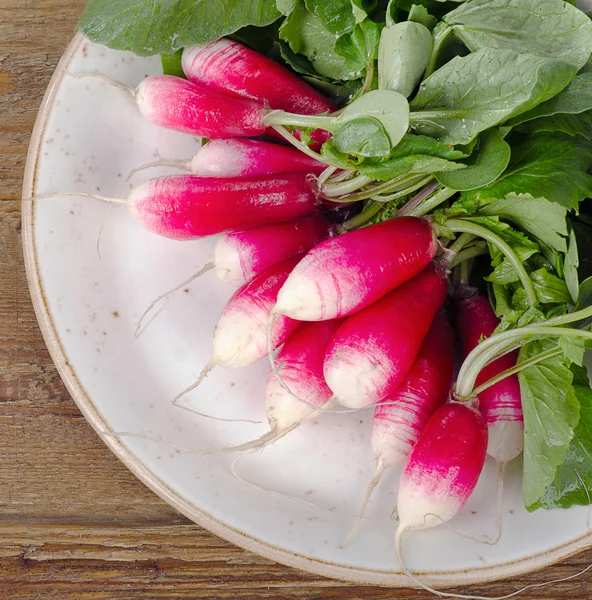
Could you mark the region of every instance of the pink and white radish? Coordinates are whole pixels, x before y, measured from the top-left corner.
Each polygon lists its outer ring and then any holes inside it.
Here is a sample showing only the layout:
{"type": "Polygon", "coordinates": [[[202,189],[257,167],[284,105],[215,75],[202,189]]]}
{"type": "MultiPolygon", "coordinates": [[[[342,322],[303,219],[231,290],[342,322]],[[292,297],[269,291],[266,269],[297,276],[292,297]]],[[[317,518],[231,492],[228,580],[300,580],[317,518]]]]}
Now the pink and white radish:
{"type": "Polygon", "coordinates": [[[169,176],[153,179],[135,188],[125,202],[135,219],[148,230],[168,238],[182,240],[207,236],[229,231],[241,230],[285,222],[312,214],[321,206],[315,186],[303,172],[254,178],[236,179],[209,178],[192,175],[169,176]]]}
{"type": "Polygon", "coordinates": [[[303,254],[333,233],[333,227],[324,215],[315,215],[304,219],[237,232],[229,233],[219,238],[214,249],[214,260],[206,265],[199,271],[181,283],[154,300],[139,319],[137,333],[141,330],[145,317],[162,301],[168,298],[175,292],[186,287],[206,272],[214,270],[221,281],[240,286],[272,266],[298,254],[303,254]]]}
{"type": "Polygon", "coordinates": [[[181,78],[163,75],[145,78],[137,87],[134,95],[141,113],[149,121],[166,128],[208,138],[231,138],[243,136],[261,136],[267,131],[263,119],[268,111],[262,104],[249,100],[229,97],[181,78]]]}
{"type": "MultiPolygon", "coordinates": [[[[487,453],[494,458],[498,466],[497,531],[497,538],[491,543],[495,543],[500,539],[502,532],[502,510],[503,484],[505,465],[522,453],[524,446],[524,428],[520,386],[517,375],[511,375],[479,392],[478,397],[480,410],[486,420],[488,428],[488,444],[487,453]]],[[[479,294],[477,289],[464,284],[457,289],[455,302],[456,322],[464,356],[466,357],[482,340],[489,337],[493,334],[500,322],[487,298],[479,294]]],[[[476,386],[480,386],[494,377],[516,366],[518,352],[512,352],[502,356],[482,369],[476,380],[476,386]]]]}
{"type": "Polygon", "coordinates": [[[276,224],[240,232],[229,233],[219,239],[214,250],[214,261],[217,274],[222,281],[236,285],[242,285],[275,264],[293,256],[307,252],[333,234],[333,227],[325,215],[313,215],[313,216],[285,223],[276,224]]]}
{"type": "Polygon", "coordinates": [[[367,487],[365,496],[357,517],[343,545],[345,545],[355,536],[373,492],[385,473],[390,468],[402,466],[431,415],[447,400],[453,373],[454,361],[454,334],[445,314],[439,313],[435,318],[412,367],[403,383],[380,404],[375,408],[370,440],[376,461],[375,472],[367,487]]]}
{"type": "Polygon", "coordinates": [[[293,148],[269,142],[244,138],[235,138],[231,139],[218,139],[210,140],[199,149],[191,160],[173,160],[163,159],[155,161],[134,169],[128,177],[128,181],[136,173],[145,169],[162,166],[182,169],[203,177],[238,178],[246,178],[292,172],[312,173],[318,175],[326,169],[326,165],[293,148]]]}
{"type": "Polygon", "coordinates": [[[237,42],[226,39],[221,39],[204,46],[189,47],[184,50],[182,61],[183,71],[189,80],[227,95],[254,100],[273,108],[304,115],[318,114],[334,110],[333,103],[307,83],[276,62],[237,42]]]}
{"type": "Polygon", "coordinates": [[[270,431],[257,439],[225,450],[230,451],[244,451],[258,449],[273,443],[319,412],[315,407],[325,407],[332,396],[323,376],[323,364],[326,348],[331,339],[340,325],[339,320],[321,322],[305,323],[290,335],[275,359],[276,371],[283,382],[289,386],[293,393],[288,392],[280,382],[275,371],[271,369],[267,380],[266,397],[266,414],[270,427],[270,431]]]}
{"type": "MultiPolygon", "coordinates": [[[[237,290],[227,303],[217,324],[214,332],[212,357],[195,382],[178,396],[175,401],[197,387],[212,369],[219,367],[227,369],[237,369],[253,364],[265,356],[268,350],[267,333],[267,323],[270,312],[276,300],[278,291],[302,256],[296,256],[273,266],[254,278],[237,290]]],[[[294,332],[300,323],[286,317],[282,317],[274,323],[271,346],[276,348],[283,344],[290,334],[294,332]]]]}
{"type": "MultiPolygon", "coordinates": [[[[336,108],[331,101],[300,78],[276,62],[237,42],[226,39],[221,39],[204,46],[189,47],[184,50],[182,64],[184,72],[189,80],[217,91],[234,97],[255,100],[268,107],[302,115],[312,115],[331,112],[336,108]]],[[[330,134],[322,130],[311,131],[312,140],[321,143],[329,139],[330,134]]],[[[267,133],[275,137],[275,132],[271,128],[267,133]]],[[[296,138],[300,137],[296,131],[296,138]]]]}
{"type": "MultiPolygon", "coordinates": [[[[524,430],[520,388],[517,375],[511,375],[479,393],[479,408],[487,422],[489,435],[488,452],[498,463],[503,464],[517,457],[522,452],[524,443],[524,430]]],[[[457,291],[455,304],[456,324],[465,358],[483,339],[492,335],[500,322],[487,298],[479,294],[477,289],[467,286],[461,286],[457,291]]],[[[503,356],[486,366],[477,377],[476,384],[478,386],[509,369],[516,367],[517,353],[513,352],[503,356]]]]}
{"type": "Polygon", "coordinates": [[[337,403],[352,409],[360,409],[382,401],[404,382],[415,361],[433,320],[446,298],[448,281],[445,266],[435,261],[415,277],[388,294],[372,305],[346,319],[335,335],[327,350],[324,367],[325,378],[335,397],[337,403]]]}
{"type": "Polygon", "coordinates": [[[365,228],[349,232],[321,243],[310,251],[290,276],[280,291],[274,312],[296,319],[314,321],[345,317],[368,306],[398,286],[421,272],[436,254],[438,243],[433,229],[428,220],[409,217],[390,220],[365,228]]]}
{"type": "Polygon", "coordinates": [[[193,239],[233,231],[238,231],[280,223],[312,215],[321,208],[321,199],[314,183],[305,173],[287,173],[279,175],[255,178],[235,179],[211,178],[188,175],[167,176],[153,179],[133,189],[127,198],[114,198],[86,192],[69,192],[40,195],[35,199],[42,199],[63,196],[75,196],[91,198],[114,204],[126,205],[133,217],[144,227],[152,232],[171,239],[182,240],[193,239]]]}
{"type": "Polygon", "coordinates": [[[397,506],[399,522],[395,538],[396,551],[402,569],[414,581],[425,588],[435,592],[419,581],[406,567],[402,554],[402,544],[405,534],[410,530],[422,530],[437,526],[452,519],[464,505],[475,488],[485,462],[487,443],[487,427],[484,418],[474,409],[460,403],[450,403],[442,407],[430,418],[406,461],[399,485],[397,506]]]}

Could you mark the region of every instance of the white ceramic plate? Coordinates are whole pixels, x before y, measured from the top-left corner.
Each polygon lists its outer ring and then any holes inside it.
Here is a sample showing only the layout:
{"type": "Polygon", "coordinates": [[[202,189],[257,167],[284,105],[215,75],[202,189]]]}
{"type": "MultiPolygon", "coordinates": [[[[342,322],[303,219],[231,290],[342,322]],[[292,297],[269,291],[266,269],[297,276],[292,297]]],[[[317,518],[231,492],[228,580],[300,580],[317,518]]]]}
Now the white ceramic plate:
{"type": "MultiPolygon", "coordinates": [[[[106,431],[142,433],[193,449],[220,447],[249,440],[267,430],[265,424],[225,423],[208,420],[171,406],[171,399],[189,383],[208,359],[213,327],[231,290],[209,273],[188,292],[177,295],[142,337],[134,339],[135,322],[150,301],[211,259],[213,240],[181,243],[162,239],[142,230],[123,207],[115,209],[104,226],[101,259],[96,252],[98,231],[107,206],[95,200],[65,197],[30,202],[29,197],[55,192],[87,191],[113,196],[126,173],[138,165],[154,159],[157,152],[166,157],[189,157],[198,145],[191,137],[164,130],[144,122],[130,96],[97,80],[74,80],[66,73],[100,72],[129,85],[159,71],[158,59],[143,59],[88,43],[78,34],[60,63],[46,95],[31,142],[24,187],[23,232],[29,282],[39,322],[54,361],[80,409],[116,455],[155,492],[188,517],[229,541],[282,563],[345,580],[395,586],[410,585],[398,569],[393,550],[396,472],[385,477],[368,512],[369,518],[354,543],[342,550],[339,546],[358,507],[373,464],[368,438],[371,413],[328,415],[306,425],[264,452],[245,457],[238,467],[242,476],[258,485],[312,503],[314,507],[278,494],[265,493],[235,479],[230,472],[232,457],[224,454],[205,456],[176,451],[151,441],[105,436],[106,431]]],[[[504,535],[494,548],[459,536],[445,527],[409,536],[404,547],[409,566],[434,585],[466,584],[515,575],[546,565],[588,546],[587,509],[527,514],[520,501],[520,465],[518,461],[508,469],[503,511],[504,535]]],[[[266,363],[238,372],[215,371],[190,400],[203,411],[226,418],[262,419],[266,363]]],[[[451,525],[457,530],[477,538],[495,534],[495,466],[488,463],[474,496],[451,525]]]]}

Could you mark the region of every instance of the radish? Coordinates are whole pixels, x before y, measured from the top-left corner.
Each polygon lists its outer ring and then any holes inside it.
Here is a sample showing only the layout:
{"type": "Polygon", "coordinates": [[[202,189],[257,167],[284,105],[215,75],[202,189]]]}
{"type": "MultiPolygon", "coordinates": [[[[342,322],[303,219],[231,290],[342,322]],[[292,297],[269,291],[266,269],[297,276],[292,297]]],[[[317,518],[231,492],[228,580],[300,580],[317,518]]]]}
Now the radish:
{"type": "Polygon", "coordinates": [[[279,64],[237,42],[225,39],[221,39],[204,46],[191,47],[184,50],[182,61],[183,71],[189,80],[217,91],[234,97],[255,100],[272,108],[305,115],[317,114],[334,110],[333,103],[301,79],[279,64]]]}
{"type": "Polygon", "coordinates": [[[255,178],[235,179],[209,178],[192,175],[167,176],[153,179],[133,189],[127,198],[114,198],[86,192],[69,192],[38,195],[35,199],[72,196],[92,198],[111,203],[126,205],[136,220],[149,231],[171,239],[184,240],[285,222],[313,214],[321,207],[320,196],[314,184],[305,173],[288,173],[279,175],[255,178]]]}
{"type": "Polygon", "coordinates": [[[239,136],[255,136],[264,135],[266,127],[262,120],[268,111],[259,103],[244,99],[232,98],[177,77],[164,75],[145,78],[138,86],[134,95],[143,116],[151,122],[166,128],[208,138],[231,138],[239,136]]]}
{"type": "Polygon", "coordinates": [[[278,301],[274,311],[299,320],[317,321],[345,317],[371,304],[393,289],[421,272],[436,254],[438,244],[433,228],[428,220],[408,217],[391,220],[347,233],[321,243],[309,252],[290,276],[278,295],[278,301]]]}
{"type": "Polygon", "coordinates": [[[168,238],[182,240],[218,234],[222,232],[246,229],[284,222],[309,215],[318,209],[320,202],[314,184],[302,173],[290,173],[281,175],[243,179],[204,178],[193,175],[170,176],[153,179],[135,188],[126,200],[122,200],[139,223],[147,229],[168,238]]]}
{"type": "Polygon", "coordinates": [[[357,517],[344,543],[345,546],[356,534],[372,494],[387,469],[402,466],[428,420],[434,411],[446,401],[450,388],[454,364],[454,334],[446,317],[441,312],[435,318],[412,367],[403,383],[379,405],[375,409],[371,435],[371,443],[376,459],[376,470],[367,487],[365,496],[357,517]]]}
{"type": "Polygon", "coordinates": [[[319,174],[326,169],[326,165],[317,161],[301,152],[292,148],[264,141],[241,138],[219,139],[211,140],[202,146],[190,160],[158,160],[136,168],[128,176],[128,180],[138,172],[148,168],[163,166],[182,169],[203,177],[238,178],[256,177],[291,172],[299,172],[319,174]]]}
{"type": "MultiPolygon", "coordinates": [[[[479,408],[487,422],[489,434],[488,453],[500,464],[504,464],[518,456],[522,452],[524,443],[522,406],[519,381],[517,375],[511,375],[479,393],[479,408]]],[[[478,345],[481,340],[492,335],[500,322],[486,297],[479,294],[477,289],[467,286],[460,286],[457,292],[455,305],[456,311],[456,323],[465,357],[478,345]]],[[[518,352],[512,352],[503,356],[486,366],[479,375],[475,383],[478,386],[503,372],[516,366],[518,352]]]]}
{"type": "Polygon", "coordinates": [[[295,255],[305,253],[332,234],[333,227],[324,215],[315,215],[299,220],[257,228],[241,232],[228,233],[217,241],[214,252],[216,271],[221,280],[235,285],[241,285],[273,265],[295,255]]]}
{"type": "MultiPolygon", "coordinates": [[[[277,296],[277,292],[292,270],[302,257],[298,255],[271,267],[238,289],[225,306],[214,332],[212,357],[202,371],[195,383],[176,397],[175,401],[199,386],[208,373],[217,366],[227,369],[236,369],[249,366],[265,356],[268,348],[267,335],[267,323],[269,315],[277,296]]],[[[297,329],[300,323],[286,317],[280,317],[274,324],[271,347],[276,348],[284,343],[288,336],[297,329]]]]}
{"type": "MultiPolygon", "coordinates": [[[[494,458],[498,466],[497,536],[493,543],[500,539],[502,532],[502,508],[503,486],[505,465],[522,453],[524,445],[524,428],[520,386],[517,375],[510,375],[478,393],[479,407],[488,425],[488,444],[487,453],[494,458]]],[[[456,321],[463,352],[465,357],[485,338],[491,337],[500,322],[487,298],[479,294],[477,289],[463,284],[457,290],[455,303],[456,321]]],[[[518,352],[512,352],[502,356],[482,369],[476,380],[477,387],[492,378],[516,366],[518,352]]]]}
{"type": "MultiPolygon", "coordinates": [[[[312,115],[334,111],[335,107],[332,102],[300,78],[276,62],[237,42],[224,39],[203,46],[191,47],[184,50],[182,62],[183,70],[189,80],[217,91],[231,96],[253,100],[271,108],[302,115],[312,115]]],[[[312,147],[318,149],[321,144],[331,137],[327,131],[317,129],[311,132],[311,139],[318,143],[312,147]]],[[[276,132],[270,128],[267,134],[277,138],[276,132]]],[[[295,138],[300,139],[299,131],[295,131],[295,138]]]]}
{"type": "Polygon", "coordinates": [[[383,400],[405,381],[435,316],[445,301],[448,283],[445,265],[435,262],[414,278],[385,296],[381,300],[348,318],[338,330],[327,350],[324,367],[325,378],[338,403],[349,408],[360,409],[377,403],[383,400]]]}
{"type": "Polygon", "coordinates": [[[484,418],[474,409],[458,403],[450,403],[440,408],[429,420],[408,457],[400,480],[397,503],[399,522],[395,538],[397,556],[404,572],[414,581],[425,588],[438,593],[420,582],[407,568],[402,558],[402,544],[404,536],[411,529],[427,529],[445,523],[455,516],[464,505],[475,488],[485,462],[487,443],[487,428],[484,418]]]}
{"type": "Polygon", "coordinates": [[[321,241],[332,235],[333,228],[326,216],[316,215],[300,220],[227,234],[219,238],[214,249],[214,261],[208,263],[201,269],[186,280],[160,296],[152,302],[139,319],[136,332],[138,336],[145,318],[157,304],[171,296],[174,292],[184,288],[208,271],[215,270],[220,280],[238,286],[242,285],[268,268],[293,256],[304,253],[321,241]]]}
{"type": "Polygon", "coordinates": [[[417,582],[402,560],[402,543],[404,535],[411,529],[427,529],[448,521],[457,514],[474,490],[484,465],[487,445],[487,427],[484,419],[478,411],[460,403],[450,403],[440,408],[429,420],[407,460],[400,480],[397,505],[399,521],[395,540],[397,555],[404,572],[417,582]]]}
{"type": "Polygon", "coordinates": [[[305,323],[289,336],[285,344],[276,357],[276,369],[282,381],[290,386],[293,393],[288,392],[280,382],[275,372],[271,369],[267,380],[266,397],[266,414],[270,427],[270,431],[257,439],[225,450],[230,451],[244,451],[258,449],[273,443],[296,428],[304,421],[319,413],[314,407],[326,406],[332,395],[323,375],[323,362],[326,348],[341,323],[338,319],[333,321],[305,323]],[[304,400],[299,401],[294,394],[304,400]]]}

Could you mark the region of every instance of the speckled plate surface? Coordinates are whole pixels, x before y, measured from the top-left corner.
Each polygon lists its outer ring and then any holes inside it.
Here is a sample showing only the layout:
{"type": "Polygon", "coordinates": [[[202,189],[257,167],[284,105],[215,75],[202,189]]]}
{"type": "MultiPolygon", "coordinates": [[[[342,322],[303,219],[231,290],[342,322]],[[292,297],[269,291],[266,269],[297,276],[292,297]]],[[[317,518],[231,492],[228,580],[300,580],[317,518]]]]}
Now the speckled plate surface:
{"type": "MultiPolygon", "coordinates": [[[[266,493],[237,480],[230,472],[232,457],[222,454],[205,456],[176,451],[154,442],[104,435],[109,431],[142,433],[189,448],[213,448],[246,441],[266,431],[265,424],[227,423],[208,420],[171,406],[171,399],[190,383],[208,358],[213,327],[231,291],[209,273],[188,292],[176,296],[142,337],[134,339],[135,322],[151,300],[192,273],[212,257],[213,240],[180,243],[161,239],[142,230],[123,207],[114,209],[105,224],[99,258],[96,238],[107,206],[95,200],[65,197],[30,202],[32,196],[57,192],[87,191],[112,196],[131,168],[154,159],[157,153],[165,157],[189,157],[198,145],[193,138],[157,128],[143,121],[131,97],[99,81],[72,79],[67,73],[100,72],[129,85],[159,71],[159,62],[90,44],[77,34],[60,63],[46,95],[31,142],[23,194],[23,234],[29,283],[39,322],[54,361],[78,406],[112,451],[150,488],[182,513],[227,540],[279,562],[324,575],[356,582],[396,586],[410,585],[398,568],[393,549],[396,472],[385,477],[368,512],[368,519],[356,540],[344,550],[339,546],[356,511],[373,466],[368,437],[371,413],[325,416],[307,424],[266,451],[245,457],[237,467],[243,478],[280,494],[266,493]]],[[[404,549],[409,566],[434,585],[466,584],[510,576],[543,567],[588,546],[587,509],[527,514],[521,505],[519,461],[508,469],[503,511],[504,535],[493,548],[459,536],[445,527],[408,536],[404,549]]],[[[262,419],[266,366],[264,362],[239,372],[215,371],[188,401],[202,411],[225,418],[262,419]]],[[[470,536],[485,537],[495,534],[495,466],[488,463],[475,493],[452,526],[470,536]]]]}

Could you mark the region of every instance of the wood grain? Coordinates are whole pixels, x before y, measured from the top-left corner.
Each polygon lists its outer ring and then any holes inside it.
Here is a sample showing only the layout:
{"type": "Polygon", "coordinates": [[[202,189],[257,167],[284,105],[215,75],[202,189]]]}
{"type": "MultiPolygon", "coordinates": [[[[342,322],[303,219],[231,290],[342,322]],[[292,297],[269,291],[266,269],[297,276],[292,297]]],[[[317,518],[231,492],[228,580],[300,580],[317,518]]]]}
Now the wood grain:
{"type": "MultiPolygon", "coordinates": [[[[83,8],[84,0],[0,0],[0,598],[101,600],[148,598],[324,600],[328,599],[431,598],[431,594],[410,590],[394,590],[348,585],[280,566],[231,545],[184,519],[143,486],[111,454],[86,423],[63,386],[45,348],[29,298],[21,250],[19,201],[28,142],[42,96],[59,58],[73,34],[75,22],[83,8]]],[[[572,575],[592,562],[592,550],[542,572],[463,590],[474,595],[499,596],[531,584],[572,575]]],[[[592,595],[592,575],[526,592],[521,598],[589,599],[592,595]]]]}

